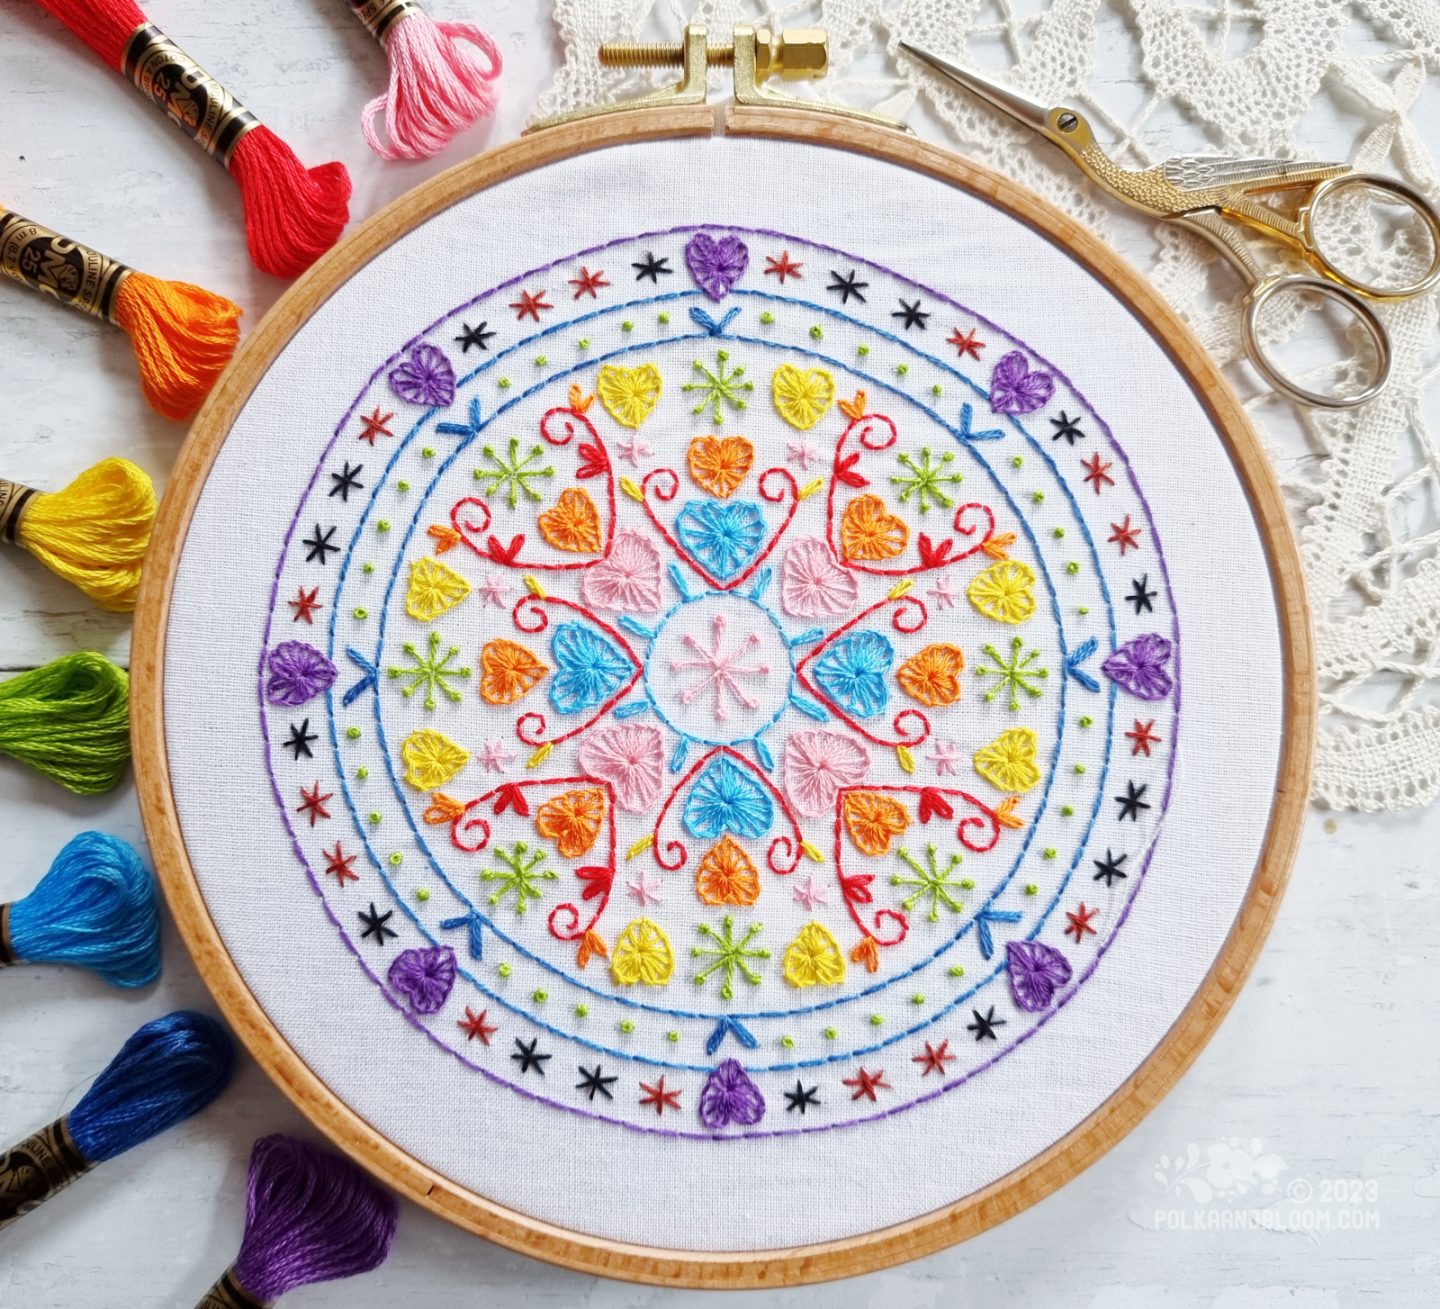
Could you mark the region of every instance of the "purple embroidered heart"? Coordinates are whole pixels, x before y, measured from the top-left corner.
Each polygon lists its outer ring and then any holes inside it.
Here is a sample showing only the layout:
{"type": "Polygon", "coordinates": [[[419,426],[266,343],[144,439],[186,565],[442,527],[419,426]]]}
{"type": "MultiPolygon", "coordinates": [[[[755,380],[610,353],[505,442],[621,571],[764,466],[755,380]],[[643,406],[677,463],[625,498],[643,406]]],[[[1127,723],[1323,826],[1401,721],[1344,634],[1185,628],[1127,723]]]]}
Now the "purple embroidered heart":
{"type": "Polygon", "coordinates": [[[696,233],[687,244],[684,252],[687,265],[695,281],[710,299],[718,302],[726,296],[745,271],[748,264],[748,249],[740,239],[732,235],[727,235],[717,241],[704,233],[696,233]]]}
{"type": "Polygon", "coordinates": [[[446,947],[405,949],[393,962],[388,973],[390,985],[406,997],[415,1011],[420,1014],[434,1014],[442,1008],[453,986],[456,975],[456,959],[453,949],[446,947]]]}
{"type": "Polygon", "coordinates": [[[1072,975],[1072,968],[1064,955],[1054,948],[1034,940],[1009,941],[1006,947],[1012,992],[1018,1006],[1029,1012],[1039,1012],[1049,1005],[1057,988],[1067,983],[1072,975]]]}
{"type": "Polygon", "coordinates": [[[407,360],[396,366],[389,374],[389,382],[395,393],[408,402],[426,406],[441,407],[450,405],[454,400],[456,388],[454,369],[443,351],[432,345],[421,343],[413,347],[407,360]]]}
{"type": "Polygon", "coordinates": [[[739,1063],[734,1059],[722,1061],[710,1074],[702,1090],[699,1105],[699,1116],[706,1127],[717,1130],[733,1124],[748,1126],[758,1123],[764,1115],[765,1103],[760,1091],[739,1063]]]}
{"type": "Polygon", "coordinates": [[[271,704],[284,707],[299,707],[330,687],[337,677],[337,669],[322,653],[310,645],[297,641],[285,641],[273,648],[268,659],[269,675],[266,688],[267,698],[271,704]]]}
{"type": "Polygon", "coordinates": [[[1043,407],[1050,400],[1054,387],[1053,377],[1040,370],[1029,371],[1023,352],[1013,351],[1001,357],[992,373],[990,403],[993,412],[1014,415],[1030,413],[1043,407]]]}
{"type": "Polygon", "coordinates": [[[1161,700],[1171,692],[1173,681],[1166,667],[1172,652],[1171,642],[1164,637],[1153,633],[1139,636],[1121,646],[1103,662],[1102,671],[1121,688],[1140,699],[1148,701],[1161,700]]]}

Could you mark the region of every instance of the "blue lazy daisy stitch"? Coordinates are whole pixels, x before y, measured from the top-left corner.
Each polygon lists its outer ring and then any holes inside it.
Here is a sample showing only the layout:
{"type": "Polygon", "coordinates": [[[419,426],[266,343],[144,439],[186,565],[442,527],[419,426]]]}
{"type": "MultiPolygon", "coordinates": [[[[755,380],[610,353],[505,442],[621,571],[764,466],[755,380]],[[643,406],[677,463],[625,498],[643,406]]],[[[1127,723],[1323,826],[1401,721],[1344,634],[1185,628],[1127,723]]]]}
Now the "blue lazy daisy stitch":
{"type": "Polygon", "coordinates": [[[568,714],[583,712],[601,704],[619,689],[635,671],[633,664],[622,651],[601,635],[577,623],[565,622],[556,628],[549,647],[557,668],[548,692],[550,700],[558,711],[568,714]]]}
{"type": "Polygon", "coordinates": [[[888,639],[874,631],[859,631],[844,636],[823,653],[813,666],[812,677],[833,701],[860,719],[872,717],[882,713],[889,699],[885,677],[894,663],[894,650],[888,639]]]}
{"type": "Polygon", "coordinates": [[[774,817],[773,803],[762,787],[731,759],[722,754],[712,761],[694,786],[686,802],[683,813],[684,824],[695,838],[706,840],[716,839],[728,833],[751,839],[759,838],[770,830],[774,817]]]}
{"type": "Polygon", "coordinates": [[[676,530],[681,542],[716,578],[727,581],[749,564],[759,549],[765,534],[765,528],[760,510],[752,503],[689,502],[676,518],[676,530]]]}

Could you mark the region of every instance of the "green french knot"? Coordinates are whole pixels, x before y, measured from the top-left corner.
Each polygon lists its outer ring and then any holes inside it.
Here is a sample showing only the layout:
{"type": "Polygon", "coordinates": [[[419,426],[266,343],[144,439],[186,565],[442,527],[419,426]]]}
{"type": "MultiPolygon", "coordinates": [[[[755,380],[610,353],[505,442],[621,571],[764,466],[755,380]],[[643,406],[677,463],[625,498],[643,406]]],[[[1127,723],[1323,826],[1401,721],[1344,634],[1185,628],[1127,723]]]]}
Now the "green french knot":
{"type": "Polygon", "coordinates": [[[372,811],[369,815],[369,822],[373,825],[379,825],[382,821],[383,817],[381,813],[377,811],[372,811]]]}
{"type": "Polygon", "coordinates": [[[548,364],[548,357],[542,354],[535,357],[534,360],[534,366],[538,368],[545,368],[548,364]]]}
{"type": "Polygon", "coordinates": [[[1093,724],[1093,718],[1087,715],[1080,717],[1078,720],[1079,726],[1083,728],[1090,728],[1093,724]]]}
{"type": "Polygon", "coordinates": [[[627,1034],[632,1033],[635,1029],[635,1025],[632,1020],[626,1019],[621,1021],[619,1025],[620,1031],[627,1034]]]}
{"type": "Polygon", "coordinates": [[[1038,894],[1039,888],[1037,884],[1033,883],[1028,883],[1024,889],[1024,893],[1028,896],[1034,896],[1038,894]]]}
{"type": "Polygon", "coordinates": [[[577,343],[577,348],[582,351],[590,349],[590,340],[587,338],[581,338],[577,343]]]}
{"type": "Polygon", "coordinates": [[[832,1027],[827,1027],[823,1033],[826,1039],[833,1040],[837,1038],[838,1032],[836,1028],[832,1027]]]}
{"type": "Polygon", "coordinates": [[[908,364],[903,363],[899,365],[895,369],[897,376],[903,377],[907,375],[909,370],[908,364]]]}
{"type": "Polygon", "coordinates": [[[360,738],[361,734],[361,729],[357,726],[352,725],[346,729],[346,735],[348,739],[355,740],[360,738]]]}
{"type": "Polygon", "coordinates": [[[621,325],[622,331],[627,332],[627,333],[633,331],[634,327],[633,321],[628,320],[624,320],[621,325]]]}
{"type": "Polygon", "coordinates": [[[358,607],[354,609],[353,614],[354,618],[358,620],[364,620],[368,618],[368,610],[362,607],[358,607]]]}
{"type": "Polygon", "coordinates": [[[387,533],[391,527],[391,522],[387,519],[381,519],[376,522],[376,530],[380,533],[387,533]]]}
{"type": "Polygon", "coordinates": [[[576,1017],[583,1018],[587,1017],[589,1013],[589,1007],[583,1003],[575,1005],[574,1012],[576,1017]]]}
{"type": "Polygon", "coordinates": [[[511,385],[510,379],[503,377],[497,380],[497,388],[501,390],[508,390],[511,385]]]}
{"type": "Polygon", "coordinates": [[[876,1013],[872,1013],[869,1018],[870,1025],[877,1027],[883,1025],[885,1020],[883,1015],[876,1013]]]}
{"type": "Polygon", "coordinates": [[[673,1043],[678,1043],[681,1038],[680,1031],[671,1029],[666,1035],[668,1040],[673,1043]]]}
{"type": "Polygon", "coordinates": [[[915,993],[910,998],[912,1004],[918,1006],[924,1005],[926,1002],[926,997],[920,993],[915,993]]]}
{"type": "Polygon", "coordinates": [[[508,978],[512,972],[512,966],[507,962],[503,962],[498,965],[497,970],[498,975],[503,978],[508,978]]]}
{"type": "Polygon", "coordinates": [[[1038,505],[1044,503],[1044,492],[1038,490],[1032,493],[1032,502],[1038,505]]]}
{"type": "Polygon", "coordinates": [[[532,993],[532,998],[535,1003],[545,1003],[548,999],[548,993],[542,989],[538,989],[532,993]]]}
{"type": "Polygon", "coordinates": [[[434,457],[436,453],[435,448],[428,446],[422,448],[421,453],[422,457],[426,459],[430,459],[434,457]]]}
{"type": "Polygon", "coordinates": [[[1070,575],[1076,575],[1079,573],[1081,566],[1078,561],[1069,561],[1066,566],[1066,572],[1070,575]]]}
{"type": "MultiPolygon", "coordinates": [[[[360,781],[364,781],[368,778],[369,772],[368,767],[362,765],[355,770],[355,778],[360,781]]],[[[372,816],[372,821],[378,821],[378,819],[372,816]]]]}
{"type": "Polygon", "coordinates": [[[410,491],[411,484],[405,480],[401,480],[396,483],[397,491],[402,493],[410,491]]]}
{"type": "Polygon", "coordinates": [[[403,853],[396,851],[389,854],[388,862],[393,866],[398,866],[403,863],[404,858],[403,853]]]}
{"type": "Polygon", "coordinates": [[[773,313],[767,310],[762,312],[760,316],[760,322],[764,325],[772,325],[775,321],[775,317],[773,313]]]}
{"type": "Polygon", "coordinates": [[[823,331],[820,325],[816,324],[811,326],[809,330],[809,334],[812,339],[818,341],[823,338],[823,331]]]}
{"type": "Polygon", "coordinates": [[[422,887],[416,889],[415,893],[415,898],[422,903],[428,902],[431,896],[431,893],[428,888],[422,887]]]}
{"type": "Polygon", "coordinates": [[[661,311],[657,316],[657,320],[660,325],[668,325],[670,321],[670,316],[668,312],[661,311]]]}
{"type": "Polygon", "coordinates": [[[857,348],[857,355],[863,358],[867,356],[870,352],[870,347],[866,344],[860,344],[857,348]]]}
{"type": "Polygon", "coordinates": [[[794,1047],[795,1043],[794,1037],[790,1035],[783,1035],[780,1039],[780,1043],[783,1047],[788,1049],[794,1047]]]}
{"type": "Polygon", "coordinates": [[[958,978],[964,976],[965,970],[962,965],[954,965],[948,970],[950,976],[958,978]]]}
{"type": "Polygon", "coordinates": [[[1023,465],[1023,456],[1019,455],[1014,455],[1011,460],[1012,466],[1017,469],[1021,468],[1023,465]]]}
{"type": "Polygon", "coordinates": [[[372,575],[375,571],[375,566],[373,562],[367,562],[362,565],[362,572],[367,575],[372,575]]]}

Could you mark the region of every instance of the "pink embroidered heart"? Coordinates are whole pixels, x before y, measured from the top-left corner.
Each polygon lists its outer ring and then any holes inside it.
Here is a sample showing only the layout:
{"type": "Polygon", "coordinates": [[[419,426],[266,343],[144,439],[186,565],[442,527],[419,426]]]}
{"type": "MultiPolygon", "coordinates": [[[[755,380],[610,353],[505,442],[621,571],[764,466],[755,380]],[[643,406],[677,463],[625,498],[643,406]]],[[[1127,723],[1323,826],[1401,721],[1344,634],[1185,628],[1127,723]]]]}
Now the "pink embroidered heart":
{"type": "Polygon", "coordinates": [[[1056,990],[1070,981],[1072,970],[1068,960],[1055,948],[1034,940],[1008,941],[1006,948],[1012,992],[1017,1004],[1029,1013],[1043,1010],[1050,1004],[1056,990]]]}
{"type": "Polygon", "coordinates": [[[781,597],[784,610],[792,616],[812,618],[830,617],[846,612],[852,608],[858,597],[858,583],[853,573],[836,562],[826,542],[810,536],[797,541],[787,550],[781,572],[781,597]]]}
{"type": "Polygon", "coordinates": [[[685,247],[685,261],[694,279],[708,297],[717,302],[724,298],[743,274],[748,264],[748,248],[734,235],[727,235],[717,241],[702,232],[694,235],[685,247]]]}
{"type": "Polygon", "coordinates": [[[637,532],[625,528],[616,535],[610,555],[586,572],[582,586],[584,598],[595,607],[633,613],[653,613],[659,608],[661,595],[661,562],[659,552],[652,542],[637,532]]]}

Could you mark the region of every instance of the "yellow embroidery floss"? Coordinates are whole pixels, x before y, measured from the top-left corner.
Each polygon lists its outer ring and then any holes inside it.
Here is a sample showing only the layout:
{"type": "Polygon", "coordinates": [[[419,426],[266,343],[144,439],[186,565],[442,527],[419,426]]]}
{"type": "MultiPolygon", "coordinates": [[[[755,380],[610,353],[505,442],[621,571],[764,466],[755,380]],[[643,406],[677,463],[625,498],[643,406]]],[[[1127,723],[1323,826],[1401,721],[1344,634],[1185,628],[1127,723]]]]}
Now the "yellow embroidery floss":
{"type": "Polygon", "coordinates": [[[109,458],[86,471],[60,492],[44,493],[0,478],[0,539],[23,546],[47,568],[75,586],[107,611],[122,612],[134,609],[145,554],[156,512],[156,497],[152,481],[142,469],[122,458],[109,458]]]}

